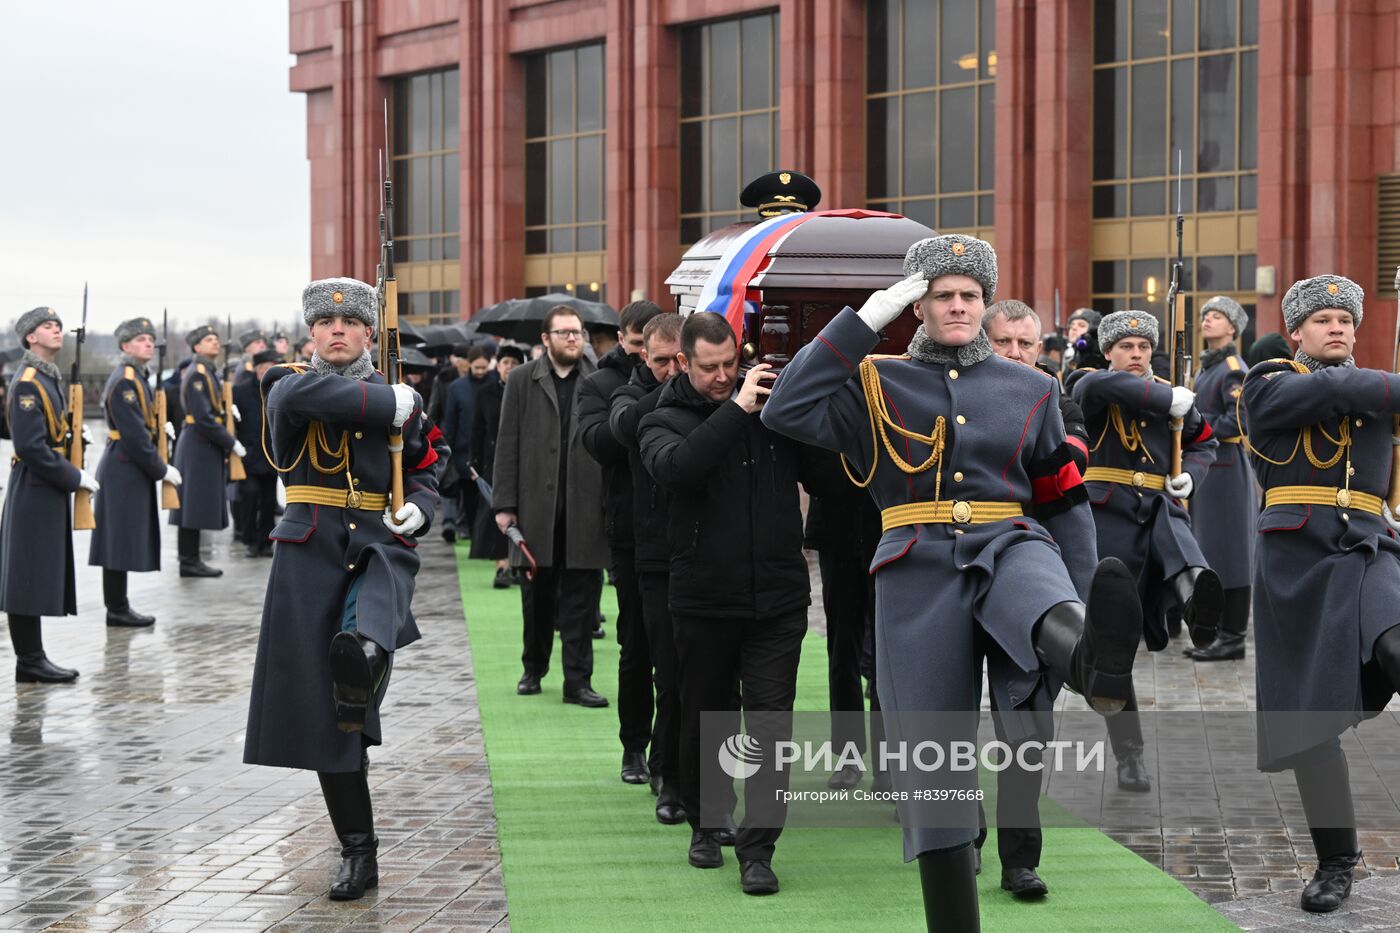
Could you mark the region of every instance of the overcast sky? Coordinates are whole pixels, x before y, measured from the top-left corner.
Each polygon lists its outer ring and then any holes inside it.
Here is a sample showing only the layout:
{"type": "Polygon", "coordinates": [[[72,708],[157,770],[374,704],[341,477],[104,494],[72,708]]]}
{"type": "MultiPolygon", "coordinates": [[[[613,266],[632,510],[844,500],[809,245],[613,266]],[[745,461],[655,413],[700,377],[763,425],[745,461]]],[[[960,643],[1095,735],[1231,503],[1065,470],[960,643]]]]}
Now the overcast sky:
{"type": "Polygon", "coordinates": [[[0,320],[6,331],[21,312],[43,303],[57,308],[68,326],[77,323],[84,281],[90,282],[89,326],[109,333],[122,320],[140,315],[159,316],[164,305],[183,321],[255,317],[288,329],[299,316],[300,292],[309,277],[309,185],[303,96],[289,92],[288,14],[286,0],[214,3],[191,0],[41,0],[0,0],[0,320]]]}

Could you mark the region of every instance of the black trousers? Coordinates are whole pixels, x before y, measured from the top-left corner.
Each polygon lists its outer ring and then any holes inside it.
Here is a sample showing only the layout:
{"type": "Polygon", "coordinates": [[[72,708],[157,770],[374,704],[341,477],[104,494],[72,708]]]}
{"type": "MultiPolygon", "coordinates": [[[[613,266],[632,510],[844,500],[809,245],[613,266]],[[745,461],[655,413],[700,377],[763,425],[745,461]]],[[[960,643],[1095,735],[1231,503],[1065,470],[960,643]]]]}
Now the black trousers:
{"type": "Polygon", "coordinates": [[[1106,727],[1112,749],[1116,757],[1142,750],[1144,743],[1138,705],[1134,691],[1121,711],[1106,719],[1106,727]]]}
{"type": "Polygon", "coordinates": [[[195,563],[200,561],[200,529],[186,528],[181,527],[177,531],[177,552],[181,563],[195,563]]]}
{"type": "MultiPolygon", "coordinates": [[[[785,615],[759,620],[705,618],[673,613],[682,702],[681,767],[681,800],[693,828],[700,828],[702,785],[708,814],[715,811],[730,783],[718,763],[717,748],[700,748],[701,712],[733,710],[733,681],[738,676],[745,713],[771,713],[765,716],[746,715],[744,729],[763,747],[771,750],[776,742],[790,740],[801,642],[807,627],[806,608],[785,615]]],[[[741,861],[771,860],[787,805],[779,801],[779,791],[786,791],[791,773],[765,767],[745,782],[746,813],[763,812],[777,825],[762,827],[742,825],[737,833],[736,854],[741,861]]]]}
{"type": "Polygon", "coordinates": [[[620,649],[618,675],[618,696],[619,738],[625,752],[645,752],[653,738],[653,698],[648,633],[643,619],[642,600],[635,564],[635,552],[630,549],[612,549],[611,563],[618,606],[616,634],[620,649]]]}
{"type": "MultiPolygon", "coordinates": [[[[1019,760],[1022,756],[1033,767],[1042,761],[1040,748],[1023,749],[1016,746],[1017,763],[996,773],[997,789],[998,854],[1003,869],[1023,868],[1034,869],[1038,867],[1043,845],[1043,833],[1040,825],[1038,809],[1042,772],[1019,768],[1019,760]]],[[[974,843],[980,850],[988,834],[984,808],[979,802],[979,834],[974,843]]],[[[1010,744],[999,716],[993,716],[993,724],[997,740],[1010,744]]],[[[991,700],[992,712],[998,711],[994,695],[991,700]]],[[[1053,699],[1048,697],[1048,708],[1053,709],[1053,699]]],[[[1054,736],[1041,736],[1042,742],[1054,736]]]]}
{"type": "Polygon", "coordinates": [[[677,662],[674,632],[669,605],[669,572],[641,571],[638,575],[643,621],[646,632],[650,668],[655,697],[655,716],[651,740],[650,771],[669,783],[677,782],[679,776],[680,698],[677,680],[677,662]]]}
{"type": "MultiPolygon", "coordinates": [[[[833,553],[829,549],[818,552],[827,635],[829,707],[832,712],[864,712],[865,702],[861,672],[861,661],[868,627],[873,625],[874,597],[874,578],[867,570],[868,564],[853,556],[833,553]]],[[[832,746],[837,752],[852,742],[863,755],[867,747],[863,716],[834,716],[832,722],[832,746]]]]}
{"type": "Polygon", "coordinates": [[[592,632],[596,624],[603,576],[597,569],[573,569],[562,565],[567,554],[564,516],[556,519],[553,551],[556,561],[555,566],[537,568],[533,579],[523,583],[521,589],[524,624],[524,648],[522,659],[524,672],[542,678],[548,673],[554,638],[554,624],[557,616],[562,651],[565,692],[573,692],[591,685],[593,666],[592,632]]]}
{"type": "Polygon", "coordinates": [[[271,545],[269,536],[275,524],[276,494],[277,475],[250,474],[241,484],[238,506],[241,516],[242,542],[248,545],[271,545]]]}

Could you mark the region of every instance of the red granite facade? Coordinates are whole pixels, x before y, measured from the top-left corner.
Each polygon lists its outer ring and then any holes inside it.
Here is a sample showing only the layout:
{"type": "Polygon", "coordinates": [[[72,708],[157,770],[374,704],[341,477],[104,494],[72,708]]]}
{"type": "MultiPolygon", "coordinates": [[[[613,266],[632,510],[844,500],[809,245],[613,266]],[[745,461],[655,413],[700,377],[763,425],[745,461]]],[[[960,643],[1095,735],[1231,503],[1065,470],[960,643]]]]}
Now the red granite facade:
{"type": "MultiPolygon", "coordinates": [[[[381,107],[393,78],[429,70],[458,67],[460,111],[460,306],[464,312],[522,292],[525,263],[524,74],[522,55],[601,40],[606,45],[606,297],[616,307],[639,292],[658,299],[680,254],[678,27],[766,10],[780,14],[780,162],[810,172],[824,188],[824,207],[851,207],[865,203],[865,2],[853,0],[291,0],[291,90],[306,93],[312,206],[312,274],[372,276],[375,260],[376,152],[382,146],[381,107]]],[[[1263,0],[1259,5],[1257,266],[1274,272],[1274,290],[1257,298],[1259,330],[1279,328],[1281,294],[1296,277],[1339,271],[1361,282],[1370,297],[1362,363],[1389,366],[1395,303],[1390,281],[1377,281],[1377,176],[1400,172],[1400,0],[1263,0]]],[[[1020,297],[1046,310],[1057,287],[1067,308],[1090,302],[1092,0],[997,0],[995,237],[1002,268],[1002,295],[1020,297]]]]}

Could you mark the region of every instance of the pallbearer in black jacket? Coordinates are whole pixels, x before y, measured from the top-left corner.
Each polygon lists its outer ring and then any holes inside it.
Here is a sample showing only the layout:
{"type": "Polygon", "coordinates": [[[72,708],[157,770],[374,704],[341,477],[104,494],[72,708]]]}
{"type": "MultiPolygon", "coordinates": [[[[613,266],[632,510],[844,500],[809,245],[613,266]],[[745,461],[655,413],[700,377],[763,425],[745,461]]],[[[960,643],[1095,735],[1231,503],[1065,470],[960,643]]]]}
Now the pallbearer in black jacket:
{"type": "Polygon", "coordinates": [[[1293,360],[1270,360],[1256,365],[1247,376],[1242,396],[1242,415],[1253,464],[1264,491],[1264,508],[1259,518],[1253,594],[1257,680],[1258,764],[1264,771],[1294,770],[1320,866],[1302,895],[1302,908],[1318,912],[1334,910],[1348,894],[1359,852],[1346,762],[1337,735],[1384,708],[1400,685],[1400,537],[1400,526],[1384,508],[1392,457],[1392,415],[1400,412],[1400,376],[1356,367],[1351,355],[1363,313],[1363,289],[1343,276],[1324,275],[1294,283],[1283,300],[1284,321],[1299,348],[1293,360]]]}
{"type": "Polygon", "coordinates": [[[63,325],[53,308],[43,307],[24,313],[15,328],[26,351],[8,391],[8,415],[14,454],[0,520],[0,610],[8,613],[10,636],[16,655],[16,682],[68,682],[77,678],[79,672],[53,664],[43,650],[40,616],[77,614],[70,495],[81,488],[96,493],[100,486],[93,475],[72,465],[68,460],[67,395],[55,361],[64,341],[63,325]]]}
{"type": "Polygon", "coordinates": [[[272,536],[275,546],[255,665],[244,756],[246,763],[317,770],[342,851],[342,865],[330,893],[331,899],[355,899],[377,884],[376,848],[364,749],[381,741],[378,705],[386,689],[392,653],[420,637],[410,608],[419,561],[414,549],[439,503],[434,465],[447,448],[434,448],[435,435],[420,416],[421,400],[408,385],[385,386],[366,349],[376,317],[377,297],[373,287],[349,278],[314,281],[303,294],[304,314],[318,348],[311,365],[277,365],[263,376],[270,458],[287,480],[287,508],[272,536]],[[402,424],[405,506],[391,515],[388,499],[391,479],[387,429],[402,424]]]}
{"type": "Polygon", "coordinates": [[[1199,662],[1242,659],[1249,612],[1256,521],[1259,509],[1255,478],[1244,449],[1242,431],[1237,419],[1237,404],[1248,368],[1235,347],[1249,321],[1242,306],[1226,296],[1215,296],[1202,305],[1201,331],[1207,347],[1194,385],[1196,404],[1220,445],[1215,458],[1193,498],[1191,516],[1193,532],[1210,566],[1220,578],[1224,593],[1224,606],[1216,641],[1206,648],[1190,648],[1185,653],[1199,662]]]}
{"type": "Polygon", "coordinates": [[[155,352],[155,329],[149,318],[136,318],[120,324],[115,334],[122,356],[103,389],[102,404],[109,430],[108,441],[96,474],[105,491],[95,501],[96,527],[91,537],[89,565],[102,567],[106,621],[109,626],[142,627],[154,624],[154,617],[133,611],[127,597],[127,573],[160,571],[160,533],[157,512],[157,487],[163,481],[179,486],[182,479],[177,467],[163,463],[156,445],[166,443],[166,426],[156,423],[156,408],[146,368],[155,352]]]}

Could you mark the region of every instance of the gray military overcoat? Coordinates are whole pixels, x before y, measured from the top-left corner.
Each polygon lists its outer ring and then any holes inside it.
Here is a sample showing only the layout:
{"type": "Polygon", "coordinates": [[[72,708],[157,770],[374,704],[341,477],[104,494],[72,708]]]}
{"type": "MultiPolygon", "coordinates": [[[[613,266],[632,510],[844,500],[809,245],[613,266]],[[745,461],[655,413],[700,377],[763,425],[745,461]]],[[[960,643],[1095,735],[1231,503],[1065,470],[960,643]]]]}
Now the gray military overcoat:
{"type": "Polygon", "coordinates": [[[223,422],[222,381],[213,362],[197,356],[185,370],[181,385],[181,406],[185,413],[185,429],[180,432],[175,453],[175,465],[182,475],[181,507],[170,511],[169,523],[183,528],[215,530],[226,528],[229,520],[226,496],[227,470],[226,458],[233,448],[235,439],[226,429],[223,422]]]}
{"type": "Polygon", "coordinates": [[[101,489],[96,498],[96,526],[90,541],[89,564],[111,570],[142,572],[159,570],[161,545],[157,509],[157,485],[167,469],[160,460],[156,443],[166,443],[163,427],[156,425],[153,393],[146,379],[130,364],[120,364],[108,379],[101,398],[110,436],[96,473],[101,489]]]}
{"type": "Polygon", "coordinates": [[[1239,355],[1230,355],[1203,370],[1195,380],[1196,404],[1220,443],[1216,456],[1191,502],[1192,530],[1209,565],[1219,575],[1223,588],[1247,587],[1252,583],[1255,525],[1259,509],[1256,482],[1242,443],[1236,404],[1244,382],[1246,367],[1239,355]]]}

